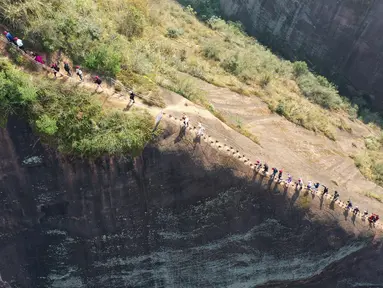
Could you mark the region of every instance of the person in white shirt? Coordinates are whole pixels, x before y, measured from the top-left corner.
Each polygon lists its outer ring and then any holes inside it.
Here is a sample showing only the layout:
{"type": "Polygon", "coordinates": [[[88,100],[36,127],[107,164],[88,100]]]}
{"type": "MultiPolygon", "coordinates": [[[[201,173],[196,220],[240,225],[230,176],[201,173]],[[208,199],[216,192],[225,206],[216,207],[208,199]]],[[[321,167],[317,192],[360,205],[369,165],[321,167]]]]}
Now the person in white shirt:
{"type": "Polygon", "coordinates": [[[202,137],[204,134],[205,129],[200,122],[198,125],[199,131],[198,129],[197,135],[198,137],[202,137]]]}
{"type": "Polygon", "coordinates": [[[23,41],[20,39],[16,37],[14,37],[13,39],[14,43],[18,46],[17,47],[25,52],[23,44],[23,41]]]}
{"type": "Polygon", "coordinates": [[[76,71],[75,71],[78,76],[79,76],[81,82],[82,80],[83,82],[83,73],[81,69],[80,70],[80,66],[76,66],[76,71]]]}
{"type": "Polygon", "coordinates": [[[183,122],[183,127],[186,129],[188,127],[189,123],[189,118],[185,115],[184,114],[182,118],[183,122]]]}

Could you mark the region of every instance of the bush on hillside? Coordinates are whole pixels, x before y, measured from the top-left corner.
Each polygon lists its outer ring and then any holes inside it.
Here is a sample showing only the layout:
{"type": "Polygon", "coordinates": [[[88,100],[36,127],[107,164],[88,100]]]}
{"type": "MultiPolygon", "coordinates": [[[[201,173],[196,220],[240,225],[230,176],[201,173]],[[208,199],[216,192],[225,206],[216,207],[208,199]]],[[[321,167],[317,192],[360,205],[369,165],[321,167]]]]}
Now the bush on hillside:
{"type": "Polygon", "coordinates": [[[85,58],[85,66],[90,69],[96,71],[109,75],[113,76],[117,74],[120,70],[120,65],[122,57],[119,51],[112,46],[104,45],[100,45],[93,49],[85,58]]]}
{"type": "Polygon", "coordinates": [[[225,71],[234,75],[238,75],[241,71],[240,70],[240,61],[238,55],[238,53],[227,58],[222,62],[221,61],[221,66],[225,71]]]}
{"type": "Polygon", "coordinates": [[[297,82],[304,96],[306,97],[315,103],[327,109],[333,110],[341,108],[343,103],[342,99],[339,95],[337,90],[335,86],[331,85],[329,82],[325,83],[324,82],[325,86],[320,83],[316,77],[312,74],[303,74],[297,78],[297,82]]]}
{"type": "Polygon", "coordinates": [[[204,46],[202,51],[205,58],[215,60],[215,61],[219,61],[220,59],[220,50],[212,43],[208,43],[208,44],[204,46]]]}
{"type": "Polygon", "coordinates": [[[27,77],[27,76],[21,73],[16,70],[4,59],[0,59],[0,108],[1,122],[4,124],[9,115],[17,113],[20,109],[23,110],[29,105],[36,101],[36,90],[31,83],[27,77]]]}
{"type": "Polygon", "coordinates": [[[184,34],[184,30],[181,28],[169,28],[168,27],[166,36],[169,38],[178,38],[178,37],[183,35],[184,34]]]}
{"type": "Polygon", "coordinates": [[[51,136],[55,135],[58,130],[57,123],[58,122],[54,119],[45,114],[44,114],[38,118],[35,123],[38,132],[51,136]]]}
{"type": "Polygon", "coordinates": [[[309,70],[306,62],[300,61],[298,61],[293,63],[293,69],[295,77],[299,77],[303,75],[305,75],[309,73],[309,70]]]}
{"type": "Polygon", "coordinates": [[[118,21],[119,23],[118,32],[123,35],[129,38],[135,37],[139,37],[143,35],[145,24],[145,17],[141,11],[132,5],[123,15],[122,18],[118,21]]]}

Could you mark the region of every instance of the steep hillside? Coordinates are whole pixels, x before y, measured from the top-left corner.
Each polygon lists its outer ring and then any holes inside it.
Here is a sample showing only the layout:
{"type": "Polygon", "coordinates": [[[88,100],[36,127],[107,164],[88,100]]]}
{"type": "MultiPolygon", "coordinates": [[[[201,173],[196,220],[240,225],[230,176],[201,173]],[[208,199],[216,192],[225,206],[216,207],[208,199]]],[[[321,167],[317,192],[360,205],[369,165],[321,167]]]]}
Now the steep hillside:
{"type": "Polygon", "coordinates": [[[202,14],[208,15],[221,14],[234,21],[239,20],[244,24],[248,32],[258,38],[261,42],[290,59],[307,60],[315,70],[332,78],[342,87],[344,92],[353,97],[360,103],[365,102],[375,110],[382,111],[383,101],[380,95],[383,90],[382,81],[381,54],[382,40],[377,36],[383,26],[383,22],[380,16],[383,10],[383,5],[381,1],[357,1],[351,0],[341,1],[323,0],[295,1],[291,0],[283,1],[274,0],[270,1],[252,0],[212,0],[208,1],[190,0],[181,0],[180,2],[193,4],[200,10],[202,14]]]}
{"type": "Polygon", "coordinates": [[[105,157],[95,160],[84,160],[65,157],[36,142],[37,138],[25,122],[11,118],[6,129],[0,129],[0,188],[1,217],[0,228],[0,269],[3,279],[15,287],[25,288],[34,287],[38,288],[133,287],[137,288],[156,287],[224,287],[237,286],[249,288],[274,281],[304,281],[322,272],[326,275],[326,282],[331,288],[340,280],[345,284],[363,282],[378,286],[382,279],[379,243],[374,244],[372,233],[366,231],[367,225],[358,219],[343,218],[344,210],[326,199],[297,193],[293,188],[287,190],[259,174],[253,174],[243,162],[236,160],[204,141],[196,145],[190,132],[179,141],[179,127],[164,119],[164,132],[155,144],[147,146],[141,156],[133,160],[125,157],[105,157]],[[351,258],[356,263],[368,263],[358,269],[346,270],[351,258]],[[37,165],[29,166],[23,163],[32,155],[41,159],[37,165]]]}

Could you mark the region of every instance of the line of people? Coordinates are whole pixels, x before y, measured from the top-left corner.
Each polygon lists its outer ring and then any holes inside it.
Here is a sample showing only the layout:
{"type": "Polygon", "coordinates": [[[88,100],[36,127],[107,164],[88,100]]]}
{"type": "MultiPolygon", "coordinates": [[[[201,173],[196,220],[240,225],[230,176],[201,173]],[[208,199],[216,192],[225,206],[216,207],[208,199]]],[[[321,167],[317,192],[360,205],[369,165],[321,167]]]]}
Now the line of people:
{"type": "MultiPolygon", "coordinates": [[[[12,43],[22,51],[26,53],[24,46],[23,41],[17,37],[14,37],[9,31],[4,31],[3,33],[7,40],[12,43]]],[[[274,180],[277,176],[278,183],[282,183],[283,169],[272,168],[271,178],[274,180]]],[[[268,176],[269,167],[267,163],[262,164],[258,159],[254,168],[259,171],[263,168],[263,173],[268,176]]],[[[320,186],[320,183],[313,184],[312,181],[309,181],[305,188],[313,193],[317,192],[320,186]]],[[[57,77],[57,73],[60,73],[59,63],[52,63],[50,67],[56,79],[57,77]]],[[[84,80],[82,70],[80,66],[75,66],[75,73],[79,78],[81,82],[84,80]]],[[[97,85],[96,90],[101,89],[102,80],[98,75],[93,78],[94,83],[97,85]]],[[[31,53],[35,61],[44,65],[45,63],[41,56],[33,52],[31,53]]],[[[72,70],[68,62],[64,62],[64,69],[69,77],[72,77],[72,70]]],[[[184,114],[182,117],[183,127],[185,130],[189,125],[189,118],[184,114]]],[[[379,216],[373,213],[368,219],[371,224],[375,223],[379,220],[379,216]]],[[[199,122],[197,136],[203,136],[205,128],[199,122]]],[[[303,189],[304,186],[302,178],[299,178],[296,183],[296,188],[303,189]]],[[[134,99],[135,95],[134,91],[129,91],[130,99],[129,105],[135,103],[134,99]]],[[[290,186],[293,180],[292,176],[289,173],[286,180],[285,179],[286,186],[290,186]]],[[[333,197],[333,201],[339,200],[339,193],[335,190],[333,197]]],[[[327,194],[329,190],[325,185],[322,185],[324,188],[322,195],[323,196],[327,194]]],[[[348,200],[346,209],[352,209],[352,205],[351,200],[348,200]]],[[[357,206],[352,210],[355,215],[361,212],[357,206]]],[[[364,210],[363,217],[368,216],[368,211],[364,210]]]]}
{"type": "Polygon", "coordinates": [[[6,31],[3,32],[3,33],[7,40],[11,43],[12,43],[21,50],[25,53],[24,45],[22,40],[20,38],[16,37],[13,36],[10,32],[6,31]]]}
{"type": "MultiPolygon", "coordinates": [[[[15,37],[8,31],[4,31],[3,33],[7,40],[12,43],[25,53],[26,53],[24,46],[23,41],[17,37],[15,37]]],[[[57,74],[59,73],[63,76],[60,71],[59,63],[51,63],[50,67],[55,78],[57,78],[57,74]]],[[[31,52],[31,55],[36,62],[40,64],[45,65],[45,61],[44,61],[42,56],[34,52],[31,52]]],[[[75,73],[79,78],[82,83],[84,81],[83,72],[80,66],[75,66],[75,73]]],[[[97,85],[95,90],[101,89],[102,79],[98,76],[93,77],[93,82],[97,85]]],[[[72,77],[72,69],[66,60],[64,63],[64,69],[69,77],[72,77]]],[[[130,101],[128,105],[135,104],[135,98],[136,94],[131,90],[129,91],[130,101]]]]}
{"type": "MultiPolygon", "coordinates": [[[[301,177],[295,183],[295,189],[301,189],[305,188],[309,191],[311,191],[314,195],[319,189],[321,185],[323,188],[322,197],[327,194],[328,194],[329,190],[328,186],[322,185],[318,182],[314,183],[312,181],[308,181],[307,185],[305,186],[301,177]]],[[[277,168],[272,168],[271,179],[277,179],[277,183],[285,182],[286,187],[289,187],[293,181],[293,177],[288,173],[286,180],[282,180],[283,173],[283,169],[278,170],[277,168]]],[[[261,163],[261,161],[257,160],[255,166],[255,170],[259,172],[260,170],[264,175],[268,176],[269,166],[267,163],[261,163]]],[[[353,208],[351,200],[347,200],[347,205],[345,209],[351,210],[354,215],[361,213],[358,207],[353,208]]],[[[370,224],[375,224],[379,219],[379,215],[373,213],[367,218],[370,224]]],[[[337,190],[335,191],[331,201],[335,201],[334,202],[338,200],[340,195],[337,190]]],[[[368,211],[366,210],[361,214],[364,219],[368,216],[368,211]]]]}

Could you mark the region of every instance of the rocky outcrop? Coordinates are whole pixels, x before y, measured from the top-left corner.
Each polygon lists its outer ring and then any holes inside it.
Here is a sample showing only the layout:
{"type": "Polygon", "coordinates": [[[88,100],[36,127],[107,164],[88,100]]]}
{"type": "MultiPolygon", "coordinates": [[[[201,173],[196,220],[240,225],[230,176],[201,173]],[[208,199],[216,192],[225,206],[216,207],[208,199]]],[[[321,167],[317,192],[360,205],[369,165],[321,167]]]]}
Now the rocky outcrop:
{"type": "Polygon", "coordinates": [[[383,27],[383,2],[376,0],[369,1],[365,0],[358,1],[352,0],[304,0],[300,1],[292,0],[220,0],[221,7],[225,16],[233,20],[240,20],[245,26],[248,32],[256,37],[263,43],[291,59],[307,60],[316,71],[324,74],[334,80],[339,85],[348,89],[347,93],[363,95],[371,102],[371,107],[383,110],[383,99],[381,95],[383,91],[383,39],[380,35],[383,27]]]}
{"type": "MultiPolygon", "coordinates": [[[[273,281],[284,281],[309,279],[331,265],[353,256],[359,261],[376,250],[369,236],[357,236],[352,232],[366,226],[350,222],[351,230],[344,230],[336,215],[341,212],[316,199],[316,204],[324,213],[310,213],[306,201],[311,197],[297,190],[290,198],[288,191],[257,174],[249,174],[248,167],[203,143],[197,143],[187,138],[179,139],[178,127],[168,127],[156,144],[147,147],[141,157],[132,160],[127,157],[105,158],[92,161],[64,157],[41,144],[25,123],[11,120],[7,129],[0,129],[0,206],[0,271],[3,279],[15,287],[206,287],[227,287],[231,286],[252,287],[273,281]]],[[[350,283],[356,278],[367,274],[370,283],[382,283],[383,273],[369,274],[362,269],[353,273],[341,270],[342,279],[350,283]]],[[[338,278],[329,278],[328,287],[334,286],[338,278]]]]}

